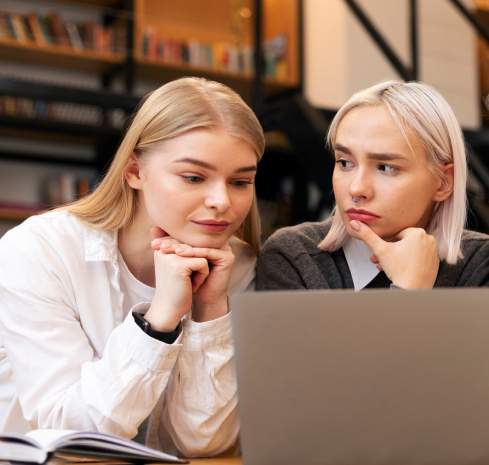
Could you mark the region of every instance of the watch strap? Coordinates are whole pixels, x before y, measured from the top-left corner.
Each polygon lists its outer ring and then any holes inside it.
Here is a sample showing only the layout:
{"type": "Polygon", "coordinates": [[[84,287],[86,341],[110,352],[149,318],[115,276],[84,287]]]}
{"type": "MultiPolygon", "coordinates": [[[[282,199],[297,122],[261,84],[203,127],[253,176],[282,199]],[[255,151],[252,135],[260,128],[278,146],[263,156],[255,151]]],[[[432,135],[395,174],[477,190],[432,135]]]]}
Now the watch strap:
{"type": "Polygon", "coordinates": [[[165,332],[157,331],[152,328],[150,323],[145,319],[143,315],[137,312],[133,312],[132,314],[135,322],[147,335],[160,341],[169,344],[173,344],[180,334],[182,330],[182,323],[180,322],[177,327],[173,332],[165,332]]]}

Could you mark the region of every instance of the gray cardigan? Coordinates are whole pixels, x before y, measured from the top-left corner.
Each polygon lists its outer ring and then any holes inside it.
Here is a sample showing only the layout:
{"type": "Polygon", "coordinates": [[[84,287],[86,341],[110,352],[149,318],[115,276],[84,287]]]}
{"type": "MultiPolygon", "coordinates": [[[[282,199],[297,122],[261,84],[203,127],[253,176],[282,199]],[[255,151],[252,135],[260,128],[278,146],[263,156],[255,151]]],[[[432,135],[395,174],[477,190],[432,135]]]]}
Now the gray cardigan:
{"type": "MultiPolygon", "coordinates": [[[[318,245],[326,235],[331,225],[331,218],[321,222],[307,223],[280,229],[267,240],[258,258],[256,284],[258,290],[301,289],[338,289],[353,288],[353,282],[343,249],[330,253],[319,249],[318,245]]],[[[489,236],[481,233],[465,230],[462,237],[462,251],[465,257],[454,265],[450,265],[442,260],[434,287],[476,287],[489,285],[489,236]]],[[[391,284],[385,273],[380,272],[367,288],[388,288],[391,284]]]]}

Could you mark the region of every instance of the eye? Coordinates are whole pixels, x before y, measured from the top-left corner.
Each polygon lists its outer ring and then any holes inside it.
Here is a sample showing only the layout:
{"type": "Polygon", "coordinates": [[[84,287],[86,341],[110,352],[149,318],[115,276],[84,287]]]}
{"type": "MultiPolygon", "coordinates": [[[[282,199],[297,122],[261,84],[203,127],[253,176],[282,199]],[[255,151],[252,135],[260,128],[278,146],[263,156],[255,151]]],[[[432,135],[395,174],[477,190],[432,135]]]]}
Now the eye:
{"type": "Polygon", "coordinates": [[[394,173],[398,171],[398,168],[390,165],[381,164],[383,165],[379,165],[379,170],[388,173],[394,173]]]}
{"type": "Polygon", "coordinates": [[[336,164],[340,166],[340,167],[344,169],[349,168],[353,166],[352,163],[344,159],[338,159],[337,161],[336,159],[336,164]]]}
{"type": "Polygon", "coordinates": [[[248,185],[252,185],[253,183],[253,182],[246,180],[235,180],[237,181],[232,181],[232,184],[237,187],[245,187],[248,185]]]}
{"type": "Polygon", "coordinates": [[[203,181],[203,178],[200,176],[193,175],[190,175],[186,176],[182,176],[182,178],[190,182],[191,183],[197,183],[203,181]]]}

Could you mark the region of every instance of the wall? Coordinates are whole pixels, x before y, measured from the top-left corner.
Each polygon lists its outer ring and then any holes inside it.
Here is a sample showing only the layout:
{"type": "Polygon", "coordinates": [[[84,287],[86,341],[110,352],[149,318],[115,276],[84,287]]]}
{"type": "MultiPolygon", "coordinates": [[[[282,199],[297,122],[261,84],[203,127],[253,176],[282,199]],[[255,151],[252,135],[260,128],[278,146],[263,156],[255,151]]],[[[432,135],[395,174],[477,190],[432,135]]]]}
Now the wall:
{"type": "MultiPolygon", "coordinates": [[[[304,84],[306,96],[313,105],[328,109],[338,109],[354,92],[387,78],[399,78],[397,71],[392,67],[343,0],[304,0],[304,84]]],[[[480,104],[475,35],[470,26],[448,0],[418,0],[419,30],[419,79],[436,87],[450,103],[463,127],[469,129],[480,129],[480,104]]],[[[406,66],[410,64],[409,12],[409,0],[356,0],[406,66]]],[[[468,7],[472,5],[472,0],[463,0],[468,7]]]]}

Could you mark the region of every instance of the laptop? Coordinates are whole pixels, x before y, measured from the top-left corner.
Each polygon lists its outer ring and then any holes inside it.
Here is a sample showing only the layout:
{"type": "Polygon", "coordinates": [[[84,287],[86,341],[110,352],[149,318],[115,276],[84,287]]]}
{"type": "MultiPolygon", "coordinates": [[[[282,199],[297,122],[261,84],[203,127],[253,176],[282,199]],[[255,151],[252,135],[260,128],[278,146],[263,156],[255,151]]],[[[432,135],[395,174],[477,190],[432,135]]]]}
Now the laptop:
{"type": "Polygon", "coordinates": [[[396,290],[272,291],[237,294],[231,300],[231,306],[239,403],[238,410],[241,427],[241,446],[243,465],[419,465],[430,464],[457,465],[489,463],[489,289],[460,288],[411,291],[396,290]]]}

